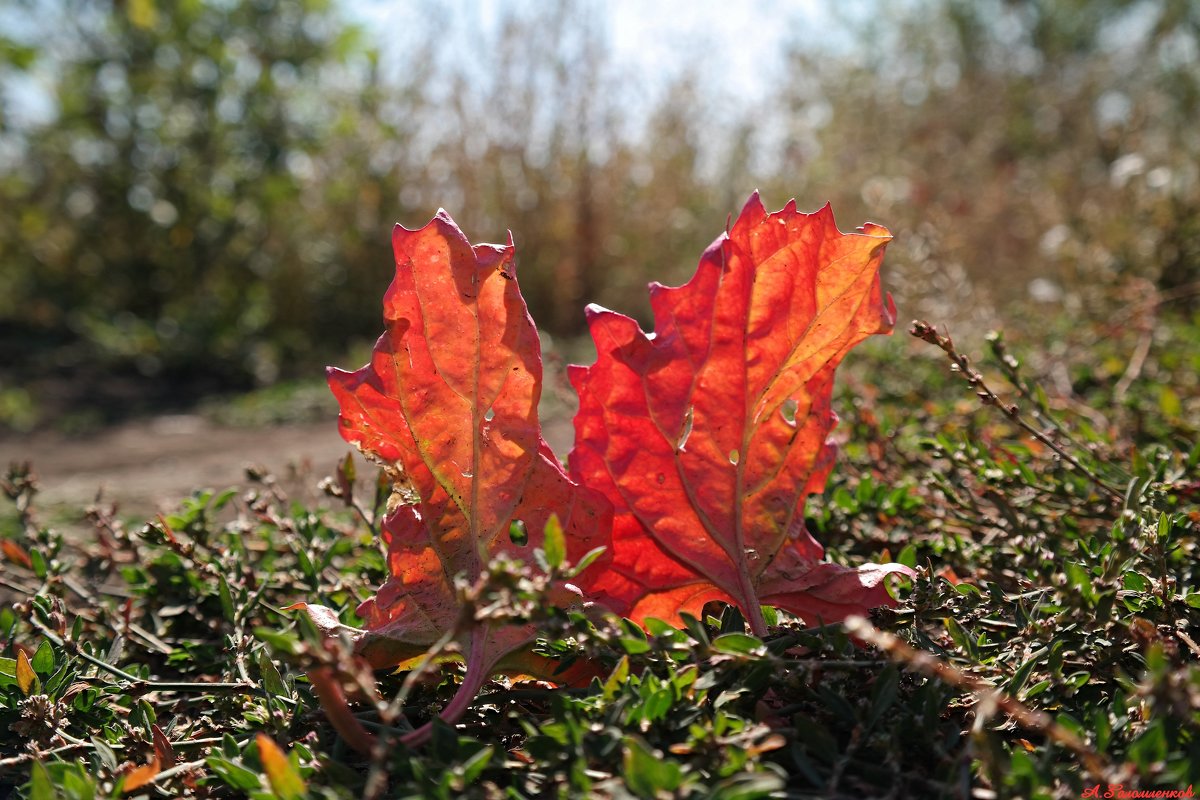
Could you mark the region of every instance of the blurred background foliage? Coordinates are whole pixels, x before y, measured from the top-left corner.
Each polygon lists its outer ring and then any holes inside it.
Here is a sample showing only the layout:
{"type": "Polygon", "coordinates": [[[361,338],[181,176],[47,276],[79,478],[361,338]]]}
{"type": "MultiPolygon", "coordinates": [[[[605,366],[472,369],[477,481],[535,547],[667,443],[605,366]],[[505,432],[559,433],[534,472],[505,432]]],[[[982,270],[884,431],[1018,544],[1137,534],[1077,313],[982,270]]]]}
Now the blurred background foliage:
{"type": "Polygon", "coordinates": [[[756,187],[772,209],[794,195],[803,209],[831,202],[844,230],[870,218],[895,232],[885,277],[902,315],[981,330],[1012,309],[1137,325],[1134,307],[1194,310],[1200,262],[1200,8],[1194,0],[911,0],[850,5],[826,16],[827,31],[804,27],[786,4],[771,4],[762,25],[792,27],[765,96],[747,99],[713,78],[722,68],[701,41],[680,46],[663,75],[643,75],[614,54],[608,4],[583,0],[496,3],[497,24],[473,32],[474,68],[442,46],[458,5],[422,3],[405,35],[364,25],[350,0],[9,0],[0,27],[0,424],[30,428],[85,402],[107,419],[144,409],[190,406],[206,393],[235,391],[314,374],[370,343],[380,330],[379,302],[391,274],[389,230],[396,220],[415,228],[445,206],[474,241],[517,239],[522,289],[541,328],[558,337],[582,332],[584,303],[594,301],[648,319],[645,283],[685,281],[706,246],[756,187]],[[48,103],[47,114],[23,113],[32,75],[48,103]]]}

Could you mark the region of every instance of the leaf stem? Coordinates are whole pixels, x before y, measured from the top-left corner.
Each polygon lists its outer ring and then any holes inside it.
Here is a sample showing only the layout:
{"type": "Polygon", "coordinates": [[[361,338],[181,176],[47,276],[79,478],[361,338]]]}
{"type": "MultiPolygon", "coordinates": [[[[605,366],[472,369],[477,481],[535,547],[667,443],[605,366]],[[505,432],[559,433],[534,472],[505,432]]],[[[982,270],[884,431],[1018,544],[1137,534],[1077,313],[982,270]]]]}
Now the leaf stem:
{"type": "Polygon", "coordinates": [[[757,601],[757,595],[752,584],[747,587],[749,595],[748,599],[750,607],[742,610],[746,613],[753,635],[761,639],[765,637],[768,633],[768,628],[760,605],[757,601]]]}

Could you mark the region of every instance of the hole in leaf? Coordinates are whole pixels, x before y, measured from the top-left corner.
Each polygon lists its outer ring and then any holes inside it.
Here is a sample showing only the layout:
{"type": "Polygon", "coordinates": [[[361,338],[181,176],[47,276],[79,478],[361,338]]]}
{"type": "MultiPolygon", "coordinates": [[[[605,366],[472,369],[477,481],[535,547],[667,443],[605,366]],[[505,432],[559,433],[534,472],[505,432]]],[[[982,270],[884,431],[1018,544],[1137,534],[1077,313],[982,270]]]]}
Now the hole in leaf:
{"type": "Polygon", "coordinates": [[[676,446],[676,450],[682,450],[687,442],[693,427],[693,409],[690,405],[685,414],[683,430],[676,446]]]}
{"type": "Polygon", "coordinates": [[[735,449],[731,450],[728,457],[731,464],[735,465],[739,464],[740,456],[739,450],[735,449]]]}
{"type": "Polygon", "coordinates": [[[511,522],[509,529],[510,539],[515,546],[522,547],[528,543],[529,536],[525,521],[517,519],[511,522]]]}
{"type": "Polygon", "coordinates": [[[489,408],[485,413],[484,418],[485,421],[490,421],[495,417],[495,413],[493,408],[489,408]]]}
{"type": "Polygon", "coordinates": [[[790,425],[795,425],[796,417],[796,413],[798,409],[798,402],[792,398],[787,398],[782,404],[780,408],[781,413],[785,421],[790,425]]]}

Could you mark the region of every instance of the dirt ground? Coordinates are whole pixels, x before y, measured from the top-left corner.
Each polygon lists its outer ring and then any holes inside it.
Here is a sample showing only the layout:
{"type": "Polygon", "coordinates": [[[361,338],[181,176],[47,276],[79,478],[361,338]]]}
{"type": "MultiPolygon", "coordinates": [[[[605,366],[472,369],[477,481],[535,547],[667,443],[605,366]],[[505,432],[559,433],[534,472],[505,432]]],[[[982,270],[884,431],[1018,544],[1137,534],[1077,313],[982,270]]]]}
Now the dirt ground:
{"type": "MultiPolygon", "coordinates": [[[[277,477],[289,495],[300,500],[317,495],[317,482],[333,472],[339,460],[354,449],[339,436],[335,418],[327,422],[247,428],[221,426],[199,415],[169,415],[135,420],[85,436],[72,436],[53,431],[0,439],[0,468],[14,462],[31,461],[41,488],[36,505],[44,511],[58,509],[68,516],[76,515],[102,493],[104,500],[117,503],[122,516],[144,517],[176,508],[180,500],[198,489],[218,490],[246,485],[245,468],[251,465],[264,467],[277,477]]],[[[562,456],[572,434],[569,419],[546,424],[545,436],[562,456]]]]}
{"type": "Polygon", "coordinates": [[[107,501],[117,503],[122,514],[144,516],[175,507],[181,499],[197,489],[222,489],[245,484],[245,467],[261,465],[296,488],[315,490],[316,482],[334,470],[337,462],[352,448],[339,437],[335,422],[250,429],[222,427],[196,415],[169,415],[131,421],[83,437],[50,432],[0,439],[0,463],[31,461],[41,489],[37,500],[39,508],[83,508],[101,493],[107,501]]]}

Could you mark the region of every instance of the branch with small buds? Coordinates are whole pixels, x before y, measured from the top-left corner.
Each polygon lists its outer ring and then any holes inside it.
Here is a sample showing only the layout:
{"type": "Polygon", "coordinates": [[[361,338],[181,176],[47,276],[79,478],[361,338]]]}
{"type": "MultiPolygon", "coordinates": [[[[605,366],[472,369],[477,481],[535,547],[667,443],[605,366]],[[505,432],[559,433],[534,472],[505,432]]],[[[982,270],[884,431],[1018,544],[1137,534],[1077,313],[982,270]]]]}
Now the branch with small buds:
{"type": "Polygon", "coordinates": [[[957,351],[950,336],[938,333],[934,326],[924,321],[914,320],[909,330],[910,335],[936,346],[950,357],[952,371],[960,373],[973,389],[983,405],[997,407],[1009,419],[1081,472],[1095,485],[1111,497],[1119,501],[1123,499],[1123,493],[1100,477],[1023,417],[1017,405],[1006,403],[987,384],[980,373],[971,366],[967,356],[957,351]]]}

